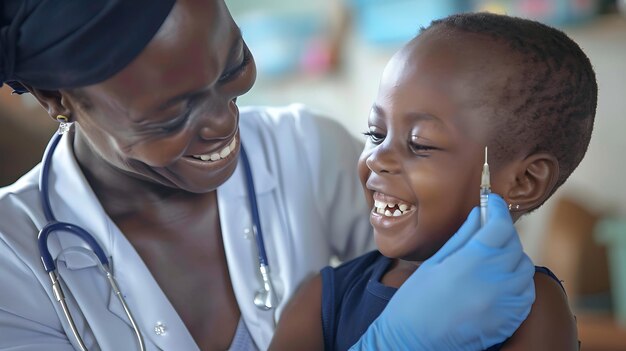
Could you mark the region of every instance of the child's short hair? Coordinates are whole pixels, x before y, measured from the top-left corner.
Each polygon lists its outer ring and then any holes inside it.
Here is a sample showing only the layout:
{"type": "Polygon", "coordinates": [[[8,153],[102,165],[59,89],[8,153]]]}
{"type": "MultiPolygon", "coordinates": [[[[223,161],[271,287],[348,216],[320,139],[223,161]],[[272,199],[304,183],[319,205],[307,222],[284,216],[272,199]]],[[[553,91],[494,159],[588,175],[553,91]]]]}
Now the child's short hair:
{"type": "Polygon", "coordinates": [[[443,29],[486,36],[514,53],[517,60],[515,67],[517,79],[504,81],[501,92],[494,95],[494,118],[488,118],[498,132],[491,137],[489,151],[494,153],[495,159],[509,157],[523,145],[531,145],[534,152],[543,151],[551,153],[558,159],[560,174],[553,192],[567,179],[583,158],[590,140],[597,103],[597,85],[594,71],[588,58],[576,43],[560,31],[538,22],[519,18],[487,13],[467,13],[453,15],[433,22],[420,32],[443,29]]]}

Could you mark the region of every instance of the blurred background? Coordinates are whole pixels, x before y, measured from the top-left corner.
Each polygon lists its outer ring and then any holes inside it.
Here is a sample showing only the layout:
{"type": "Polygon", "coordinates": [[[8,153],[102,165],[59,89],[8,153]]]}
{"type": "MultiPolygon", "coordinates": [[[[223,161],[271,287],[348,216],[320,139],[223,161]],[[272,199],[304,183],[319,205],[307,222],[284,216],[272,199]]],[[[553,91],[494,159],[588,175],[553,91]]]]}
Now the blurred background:
{"type": "MultiPolygon", "coordinates": [[[[283,0],[225,0],[257,61],[259,79],[251,92],[239,99],[239,105],[282,105],[299,102],[337,120],[359,138],[366,129],[366,121],[384,65],[395,51],[432,20],[457,12],[488,11],[535,19],[562,29],[580,45],[590,58],[596,71],[599,88],[599,100],[594,132],[586,157],[565,185],[539,210],[519,221],[518,226],[525,249],[537,264],[548,266],[563,280],[571,303],[577,316],[582,349],[592,351],[626,350],[626,187],[622,184],[626,171],[626,140],[623,136],[626,128],[626,0],[339,0],[321,0],[306,2],[283,0]]],[[[29,95],[11,95],[11,90],[5,86],[0,92],[0,186],[10,184],[39,161],[46,144],[56,125],[29,95]]]]}

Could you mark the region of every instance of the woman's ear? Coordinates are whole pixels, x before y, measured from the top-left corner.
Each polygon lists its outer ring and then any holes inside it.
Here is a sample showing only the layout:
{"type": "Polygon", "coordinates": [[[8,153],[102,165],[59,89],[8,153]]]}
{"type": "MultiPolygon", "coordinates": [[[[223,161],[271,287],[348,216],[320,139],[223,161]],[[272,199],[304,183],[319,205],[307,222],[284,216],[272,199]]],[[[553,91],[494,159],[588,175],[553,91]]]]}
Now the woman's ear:
{"type": "Polygon", "coordinates": [[[71,118],[71,110],[69,102],[65,96],[60,91],[54,90],[45,90],[34,88],[30,86],[23,84],[31,93],[40,104],[48,113],[52,119],[57,120],[57,116],[62,115],[71,118]]]}
{"type": "Polygon", "coordinates": [[[506,197],[510,205],[510,209],[512,213],[525,213],[533,210],[540,206],[551,194],[557,182],[559,174],[559,166],[558,161],[555,156],[549,153],[542,152],[530,155],[517,165],[516,170],[515,179],[509,188],[506,197]]]}

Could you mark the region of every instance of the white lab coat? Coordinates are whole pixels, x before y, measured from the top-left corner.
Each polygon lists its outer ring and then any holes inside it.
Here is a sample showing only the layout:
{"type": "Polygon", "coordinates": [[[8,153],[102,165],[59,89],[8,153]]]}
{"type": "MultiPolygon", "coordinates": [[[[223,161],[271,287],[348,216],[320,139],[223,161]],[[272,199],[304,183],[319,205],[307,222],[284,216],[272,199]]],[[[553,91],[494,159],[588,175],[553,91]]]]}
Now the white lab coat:
{"type": "MultiPolygon", "coordinates": [[[[225,252],[236,298],[244,320],[257,346],[266,350],[273,334],[274,322],[303,278],[325,266],[333,255],[345,260],[373,248],[366,207],[356,171],[356,162],[362,146],[334,121],[316,116],[298,104],[282,108],[242,108],[240,126],[242,140],[250,159],[257,195],[272,279],[278,295],[278,307],[271,311],[261,311],[253,305],[254,292],[261,286],[255,242],[249,231],[251,219],[241,163],[231,178],[218,189],[218,204],[225,252]]],[[[12,185],[0,190],[0,350],[69,350],[75,341],[52,293],[48,277],[42,268],[36,235],[46,223],[40,204],[39,181],[40,165],[12,185]]],[[[132,246],[104,211],[76,163],[69,138],[64,136],[54,154],[49,181],[51,205],[58,220],[77,224],[92,234],[112,259],[114,274],[143,334],[148,350],[198,350],[197,346],[180,318],[132,246]],[[166,332],[158,336],[154,327],[160,322],[166,332]]],[[[82,252],[67,252],[67,248],[86,245],[70,233],[51,234],[49,245],[53,257],[57,257],[58,271],[66,285],[65,291],[79,331],[89,349],[132,350],[136,348],[133,334],[123,310],[91,257],[82,252]]]]}

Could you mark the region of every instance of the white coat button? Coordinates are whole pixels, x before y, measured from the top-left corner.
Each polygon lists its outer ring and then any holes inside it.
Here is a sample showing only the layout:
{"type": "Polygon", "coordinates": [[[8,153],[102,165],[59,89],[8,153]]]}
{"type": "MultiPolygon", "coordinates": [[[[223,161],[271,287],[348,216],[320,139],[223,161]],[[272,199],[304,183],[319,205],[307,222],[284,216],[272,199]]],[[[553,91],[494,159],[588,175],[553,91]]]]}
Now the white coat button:
{"type": "Polygon", "coordinates": [[[247,239],[251,239],[251,232],[250,228],[245,228],[244,231],[244,238],[247,239]]]}
{"type": "Polygon", "coordinates": [[[155,325],[154,330],[155,334],[161,336],[165,335],[165,334],[167,330],[166,326],[160,322],[159,322],[155,325]]]}

